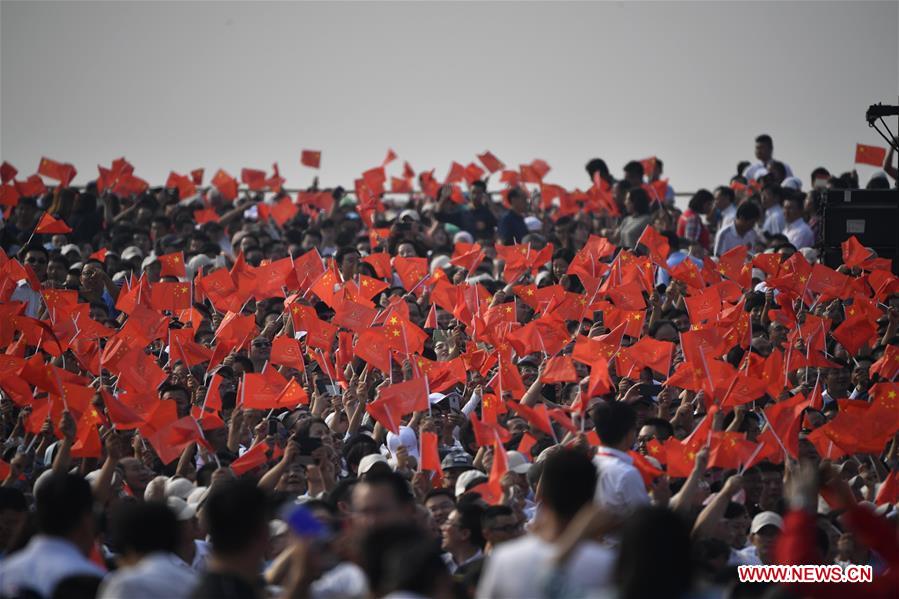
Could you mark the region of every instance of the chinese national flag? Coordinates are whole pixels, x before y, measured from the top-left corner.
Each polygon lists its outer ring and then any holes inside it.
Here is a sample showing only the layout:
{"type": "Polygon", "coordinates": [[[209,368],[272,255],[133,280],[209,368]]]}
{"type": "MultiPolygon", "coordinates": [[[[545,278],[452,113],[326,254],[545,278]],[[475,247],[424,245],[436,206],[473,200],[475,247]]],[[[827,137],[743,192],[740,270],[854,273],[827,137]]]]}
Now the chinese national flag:
{"type": "Polygon", "coordinates": [[[478,158],[491,174],[501,170],[505,168],[505,164],[497,158],[489,151],[485,151],[484,153],[477,156],[478,158]]]}
{"type": "Polygon", "coordinates": [[[272,367],[267,367],[263,373],[246,373],[242,382],[239,397],[245,408],[270,409],[278,406],[278,398],[281,392],[287,384],[287,380],[272,367]]]}
{"type": "Polygon", "coordinates": [[[697,450],[686,443],[679,441],[672,436],[663,443],[663,447],[665,454],[665,460],[668,476],[672,478],[685,478],[689,476],[693,469],[697,450]]]}
{"type": "Polygon", "coordinates": [[[703,288],[705,285],[700,270],[689,257],[670,270],[671,277],[687,284],[688,286],[696,288],[703,288]]]}
{"type": "Polygon", "coordinates": [[[389,404],[394,413],[401,417],[416,411],[428,411],[428,393],[425,378],[416,378],[385,387],[379,392],[379,399],[389,404]]]}
{"type": "Polygon", "coordinates": [[[646,246],[650,253],[650,257],[654,263],[663,266],[667,266],[667,258],[670,251],[670,246],[667,239],[656,231],[652,226],[646,226],[637,243],[646,246]]]}
{"type": "Polygon", "coordinates": [[[699,293],[685,297],[685,302],[691,323],[698,324],[706,320],[710,320],[715,318],[721,310],[721,300],[718,289],[713,286],[699,293]]]}
{"type": "Polygon", "coordinates": [[[887,153],[886,149],[881,147],[862,144],[856,144],[855,164],[864,164],[878,167],[882,167],[887,153]]]}
{"type": "Polygon", "coordinates": [[[634,467],[638,470],[645,485],[648,490],[656,478],[664,474],[664,472],[652,465],[652,463],[642,454],[632,451],[628,451],[628,455],[632,458],[634,467]]]}
{"type": "Polygon", "coordinates": [[[186,277],[186,273],[182,251],[175,253],[159,256],[159,262],[161,263],[162,267],[160,275],[165,276],[186,277]]]}
{"type": "Polygon", "coordinates": [[[301,158],[300,160],[301,164],[308,167],[317,169],[320,168],[321,151],[303,150],[301,154],[301,158]]]}
{"type": "Polygon", "coordinates": [[[893,504],[899,502],[899,470],[893,469],[881,485],[876,494],[874,502],[876,505],[893,504]]]}
{"type": "Polygon", "coordinates": [[[572,358],[568,356],[556,356],[547,361],[541,376],[541,381],[548,384],[571,382],[577,381],[578,379],[574,364],[572,358]]]}
{"type": "Polygon", "coordinates": [[[728,468],[740,468],[750,458],[757,447],[756,443],[747,440],[745,434],[734,432],[712,432],[709,456],[709,467],[728,468]]]}
{"type": "Polygon", "coordinates": [[[383,327],[386,341],[389,347],[405,354],[416,353],[422,353],[424,348],[424,344],[428,337],[424,331],[406,318],[396,313],[388,317],[387,321],[383,327]]]}
{"type": "Polygon", "coordinates": [[[212,351],[200,344],[194,341],[194,329],[169,329],[170,338],[169,343],[170,358],[174,361],[180,361],[189,367],[205,362],[209,361],[212,355],[212,351]]]}
{"type": "Polygon", "coordinates": [[[503,393],[509,392],[515,400],[520,400],[526,391],[526,388],[523,382],[517,366],[507,359],[500,356],[497,378],[497,383],[499,387],[501,398],[503,393]]]}
{"type": "Polygon", "coordinates": [[[454,251],[451,261],[452,264],[461,268],[470,273],[476,270],[477,266],[482,262],[485,256],[484,252],[480,244],[476,243],[468,244],[470,243],[457,242],[454,251]]]}
{"type": "Polygon", "coordinates": [[[541,432],[553,437],[554,433],[551,423],[548,411],[545,405],[541,403],[531,407],[525,405],[517,402],[509,401],[505,403],[509,409],[518,414],[527,421],[532,428],[541,432]]]}
{"type": "Polygon", "coordinates": [[[309,402],[308,396],[305,390],[296,379],[291,378],[276,398],[274,407],[279,408],[286,408],[293,409],[300,405],[307,405],[309,402]]]}
{"type": "MultiPolygon", "coordinates": [[[[591,364],[588,389],[588,399],[601,396],[610,392],[613,386],[608,369],[608,362],[601,356],[596,356],[591,364]]],[[[582,410],[586,408],[586,402],[582,402],[582,410]]]]}
{"type": "Polygon", "coordinates": [[[420,469],[437,473],[442,478],[443,474],[438,449],[438,438],[435,432],[423,431],[420,434],[420,469]]]}
{"type": "Polygon", "coordinates": [[[18,171],[14,166],[5,161],[0,166],[0,181],[4,184],[14,179],[18,171]]]}
{"type": "Polygon", "coordinates": [[[832,334],[835,339],[854,357],[861,348],[869,344],[876,333],[876,327],[863,315],[859,315],[845,320],[832,334]]]}
{"type": "Polygon", "coordinates": [[[203,436],[195,419],[189,415],[168,424],[147,437],[163,464],[169,464],[179,457],[187,445],[193,442],[203,441],[203,436]]]}
{"type": "MultiPolygon", "coordinates": [[[[730,407],[747,403],[756,400],[767,392],[767,385],[765,380],[756,377],[736,374],[722,395],[722,407],[730,407]]],[[[716,395],[720,389],[716,389],[716,395]]]]}
{"type": "Polygon", "coordinates": [[[667,376],[669,373],[672,355],[675,347],[673,343],[665,341],[659,341],[650,337],[644,337],[636,343],[625,350],[628,356],[640,365],[647,367],[660,374],[667,376]]]}
{"type": "Polygon", "coordinates": [[[264,171],[255,169],[243,168],[241,171],[241,182],[247,185],[250,190],[258,191],[265,188],[266,173],[264,171]]]}
{"type": "Polygon", "coordinates": [[[294,260],[294,267],[297,280],[301,285],[305,279],[310,283],[314,281],[325,272],[325,268],[321,256],[316,248],[311,249],[294,260]]]}
{"type": "Polygon", "coordinates": [[[893,380],[899,373],[899,348],[895,345],[888,345],[880,359],[873,363],[870,369],[871,374],[878,374],[882,380],[893,380]]]}
{"type": "Polygon", "coordinates": [[[268,457],[267,453],[270,449],[268,445],[264,442],[259,442],[248,450],[236,460],[231,463],[230,467],[236,476],[240,476],[264,464],[268,461],[268,457]]]}
{"type": "Polygon", "coordinates": [[[228,201],[232,201],[236,199],[238,194],[238,181],[225,171],[220,168],[213,177],[211,181],[212,185],[218,190],[223,199],[228,201]]]}
{"type": "Polygon", "coordinates": [[[157,310],[163,310],[171,312],[176,312],[190,308],[190,284],[186,282],[159,282],[152,285],[151,290],[151,303],[153,308],[157,310]]]}
{"type": "Polygon", "coordinates": [[[72,232],[72,230],[63,220],[54,218],[53,216],[48,213],[44,213],[37,225],[34,231],[35,234],[66,234],[72,232]]]}
{"type": "Polygon", "coordinates": [[[74,178],[77,172],[74,166],[68,163],[62,163],[43,157],[39,163],[38,174],[59,181],[62,187],[66,187],[74,178]]]}
{"type": "Polygon", "coordinates": [[[372,366],[379,369],[384,373],[390,373],[390,349],[384,337],[383,329],[379,328],[374,328],[359,332],[358,341],[355,347],[356,357],[360,358],[372,366]]]}
{"type": "Polygon", "coordinates": [[[334,313],[332,320],[333,323],[346,328],[352,331],[357,332],[370,327],[377,315],[377,310],[348,299],[340,299],[335,296],[336,302],[334,313]]]}
{"type": "Polygon", "coordinates": [[[336,338],[339,327],[338,327],[315,317],[303,318],[302,326],[307,332],[306,342],[308,346],[315,347],[327,352],[331,350],[333,344],[336,338]]]}
{"type": "Polygon", "coordinates": [[[202,168],[192,170],[190,174],[192,181],[195,185],[202,185],[203,181],[204,169],[202,168]]]}
{"type": "Polygon", "coordinates": [[[273,339],[270,358],[273,364],[287,366],[301,371],[305,371],[302,351],[298,341],[288,336],[278,336],[273,339]]]}
{"type": "Polygon", "coordinates": [[[404,288],[409,291],[415,288],[428,274],[428,263],[426,258],[417,258],[419,257],[407,258],[397,256],[394,260],[394,267],[399,278],[404,288]]]}
{"type": "Polygon", "coordinates": [[[389,254],[385,252],[377,252],[367,255],[362,261],[372,266],[377,276],[382,279],[390,278],[392,271],[389,254]]]}
{"type": "Polygon", "coordinates": [[[460,356],[451,360],[443,362],[438,361],[432,362],[422,358],[418,358],[419,367],[423,370],[429,383],[429,388],[431,392],[441,392],[459,383],[464,383],[467,379],[467,371],[465,367],[464,361],[460,356]]]}
{"type": "Polygon", "coordinates": [[[847,267],[852,268],[859,266],[871,257],[871,252],[860,243],[854,235],[847,240],[841,243],[842,254],[843,262],[847,267]]]}

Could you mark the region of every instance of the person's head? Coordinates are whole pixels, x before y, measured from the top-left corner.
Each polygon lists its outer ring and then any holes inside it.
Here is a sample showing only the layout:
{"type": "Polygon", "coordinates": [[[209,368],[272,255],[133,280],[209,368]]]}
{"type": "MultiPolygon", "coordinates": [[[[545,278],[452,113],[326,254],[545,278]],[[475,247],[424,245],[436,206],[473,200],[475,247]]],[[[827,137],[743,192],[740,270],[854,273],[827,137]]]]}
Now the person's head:
{"type": "Polygon", "coordinates": [[[171,384],[163,387],[160,392],[160,396],[162,400],[170,400],[175,403],[179,417],[183,417],[188,415],[190,410],[190,403],[191,393],[188,388],[178,384],[171,384]]]}
{"type": "Polygon", "coordinates": [[[251,561],[262,560],[265,554],[269,535],[269,506],[265,492],[258,487],[255,482],[245,479],[236,479],[216,483],[211,489],[204,505],[202,513],[211,542],[214,555],[225,559],[234,558],[246,558],[251,561]]]}
{"type": "Polygon", "coordinates": [[[802,218],[802,200],[792,196],[785,199],[783,203],[783,208],[784,218],[787,223],[791,223],[802,218]]]}
{"type": "Polygon", "coordinates": [[[508,200],[512,210],[520,214],[523,214],[527,212],[527,195],[525,191],[519,187],[515,187],[508,192],[508,200]]]}
{"type": "Polygon", "coordinates": [[[43,247],[35,244],[28,247],[24,254],[24,263],[31,267],[39,281],[44,281],[47,276],[47,269],[50,256],[48,251],[43,247]]]}
{"type": "Polygon", "coordinates": [[[407,596],[438,597],[450,596],[452,582],[438,544],[420,528],[407,522],[403,522],[372,528],[364,534],[359,545],[360,562],[373,596],[380,597],[390,594],[407,596]]]}
{"type": "Polygon", "coordinates": [[[272,343],[267,337],[259,336],[252,340],[248,354],[250,359],[255,364],[262,364],[270,360],[272,343]]]}
{"type": "Polygon", "coordinates": [[[762,509],[769,510],[773,510],[778,507],[783,497],[783,472],[781,467],[772,464],[768,462],[763,462],[759,464],[761,487],[758,500],[758,504],[762,509]]]}
{"type": "Polygon", "coordinates": [[[747,536],[751,522],[746,507],[742,504],[734,502],[730,502],[725,511],[724,517],[730,545],[736,549],[741,549],[745,547],[747,542],[747,536]]]}
{"type": "Polygon", "coordinates": [[[831,176],[830,172],[825,167],[817,167],[811,172],[810,179],[812,189],[819,189],[826,188],[831,176]]]}
{"type": "Polygon", "coordinates": [[[639,186],[643,183],[644,171],[643,165],[637,161],[629,161],[623,168],[625,179],[633,186],[639,186]]]}
{"type": "Polygon", "coordinates": [[[621,599],[638,599],[665,596],[675,597],[687,594],[692,582],[691,544],[689,528],[679,515],[672,511],[658,507],[640,509],[625,521],[622,530],[618,557],[613,574],[621,599]]]}
{"type": "Polygon", "coordinates": [[[341,248],[337,253],[335,258],[344,280],[351,280],[356,277],[361,259],[359,252],[355,248],[350,247],[346,248],[341,248]]]}
{"type": "Polygon", "coordinates": [[[608,182],[611,182],[611,178],[609,168],[603,159],[598,158],[594,158],[587,163],[585,167],[586,170],[591,182],[593,182],[596,174],[598,174],[600,178],[608,182]]]}
{"type": "Polygon", "coordinates": [[[723,210],[729,207],[735,202],[736,196],[734,191],[731,187],[725,186],[720,186],[715,190],[714,197],[714,207],[718,210],[723,210]]]}
{"type": "Polygon", "coordinates": [[[764,163],[766,163],[771,160],[773,153],[773,141],[770,135],[762,134],[755,138],[755,153],[756,159],[764,163]]]}
{"type": "Polygon", "coordinates": [[[650,213],[650,200],[646,191],[640,187],[632,187],[627,193],[624,204],[627,214],[632,216],[641,215],[646,215],[650,213]]]}
{"type": "MultiPolygon", "coordinates": [[[[841,399],[847,396],[851,383],[851,372],[848,367],[842,364],[838,367],[828,368],[824,380],[824,384],[829,395],[835,399],[841,399]]],[[[843,362],[840,360],[835,363],[843,362]]]]}
{"type": "Polygon", "coordinates": [[[740,235],[744,234],[755,226],[759,219],[761,214],[758,205],[752,202],[745,202],[737,207],[734,223],[735,228],[740,235]]]}
{"type": "Polygon", "coordinates": [[[839,558],[844,561],[849,560],[853,557],[856,551],[856,544],[854,535],[851,533],[842,533],[837,540],[837,554],[839,558]]]}
{"type": "Polygon", "coordinates": [[[153,471],[149,468],[139,459],[132,457],[128,457],[120,460],[117,467],[120,471],[125,482],[135,495],[142,497],[147,486],[154,477],[153,471]]]}
{"type": "Polygon", "coordinates": [[[353,525],[359,529],[366,530],[385,525],[404,522],[413,517],[415,510],[414,498],[407,482],[402,476],[394,472],[373,472],[353,488],[351,504],[353,525]]]}
{"type": "Polygon", "coordinates": [[[770,511],[764,511],[756,515],[752,520],[750,528],[750,541],[757,551],[759,558],[763,564],[772,564],[774,559],[773,550],[777,538],[783,529],[783,519],[777,513],[770,511]]]}
{"type": "Polygon", "coordinates": [[[655,440],[661,443],[672,437],[674,433],[672,425],[667,419],[651,417],[644,420],[643,426],[640,429],[637,438],[638,447],[642,451],[651,440],[655,440]]]}
{"type": "Polygon", "coordinates": [[[66,473],[52,473],[36,487],[35,494],[37,529],[43,534],[67,539],[77,546],[86,556],[90,550],[94,539],[95,527],[94,523],[93,500],[90,484],[83,478],[77,475],[66,473]]]}
{"type": "Polygon", "coordinates": [[[13,539],[17,538],[25,523],[28,512],[28,505],[24,494],[20,490],[10,487],[0,487],[0,553],[6,548],[6,544],[13,539]]]}
{"type": "Polygon", "coordinates": [[[710,212],[715,202],[715,197],[711,192],[706,189],[699,189],[691,198],[688,203],[688,207],[693,213],[704,215],[710,212]]]}
{"type": "Polygon", "coordinates": [[[113,510],[110,520],[110,532],[114,546],[126,564],[133,564],[146,555],[157,552],[174,553],[178,545],[179,529],[175,514],[165,504],[156,502],[122,502],[113,510]]]}
{"type": "Polygon", "coordinates": [[[439,488],[431,490],[426,496],[423,503],[425,507],[429,512],[435,523],[438,527],[443,525],[455,507],[456,504],[454,492],[448,488],[439,488]]]}
{"type": "Polygon", "coordinates": [[[603,401],[596,404],[591,415],[594,426],[601,443],[605,446],[621,450],[630,450],[635,443],[637,415],[634,408],[628,403],[617,401],[603,401]]]}
{"type": "Polygon", "coordinates": [[[442,548],[448,552],[465,551],[475,551],[484,547],[485,541],[481,527],[481,517],[484,509],[476,502],[458,503],[441,527],[442,537],[442,548]]]}
{"type": "Polygon", "coordinates": [[[515,513],[510,507],[503,505],[494,505],[485,509],[481,518],[481,529],[486,542],[491,548],[495,548],[499,544],[518,537],[523,534],[522,525],[515,513]]]}
{"type": "Polygon", "coordinates": [[[542,471],[538,485],[538,493],[544,507],[549,510],[563,523],[569,522],[582,508],[593,500],[598,476],[595,465],[586,454],[577,450],[564,448],[554,452],[542,462],[542,471]]]}

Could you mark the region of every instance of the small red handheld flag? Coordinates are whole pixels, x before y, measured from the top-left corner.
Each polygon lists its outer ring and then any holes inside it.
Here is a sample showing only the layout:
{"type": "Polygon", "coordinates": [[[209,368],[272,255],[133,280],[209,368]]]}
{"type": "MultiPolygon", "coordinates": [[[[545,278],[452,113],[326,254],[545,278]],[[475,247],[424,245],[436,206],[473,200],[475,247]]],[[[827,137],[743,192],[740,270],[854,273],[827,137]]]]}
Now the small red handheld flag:
{"type": "Polygon", "coordinates": [[[864,164],[878,167],[882,166],[886,156],[886,149],[881,147],[862,144],[856,144],[855,162],[857,164],[864,164]]]}
{"type": "Polygon", "coordinates": [[[321,151],[303,150],[301,156],[301,164],[308,167],[317,169],[320,168],[321,151]]]}

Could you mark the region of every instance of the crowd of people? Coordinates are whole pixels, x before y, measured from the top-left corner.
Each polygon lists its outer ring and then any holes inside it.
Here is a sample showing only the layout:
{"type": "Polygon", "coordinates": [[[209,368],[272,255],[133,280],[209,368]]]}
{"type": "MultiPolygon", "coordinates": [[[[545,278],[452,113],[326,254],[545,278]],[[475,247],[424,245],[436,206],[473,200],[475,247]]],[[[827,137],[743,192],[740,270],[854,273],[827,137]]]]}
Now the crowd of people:
{"type": "MultiPolygon", "coordinates": [[[[172,173],[162,188],[148,185],[125,159],[116,160],[82,188],[73,186],[75,166],[47,159],[27,178],[3,163],[0,274],[0,458],[0,597],[79,598],[645,597],[898,595],[899,591],[899,282],[892,263],[852,237],[842,245],[842,264],[824,264],[819,209],[826,190],[859,188],[857,176],[816,168],[805,182],[774,156],[771,136],[757,137],[754,158],[712,190],[699,189],[681,211],[658,158],[628,162],[618,179],[600,158],[587,162],[584,191],[550,184],[550,166],[539,159],[511,170],[488,151],[466,166],[454,162],[445,179],[398,164],[394,153],[358,178],[352,191],[311,187],[290,193],[279,174],[244,168],[238,180],[221,169],[204,185],[204,172],[172,173]],[[875,580],[861,585],[769,585],[738,580],[738,565],[870,564],[875,580]]],[[[890,188],[892,154],[868,188],[890,188]]],[[[304,152],[303,163],[316,167],[318,154],[304,152]]]]}

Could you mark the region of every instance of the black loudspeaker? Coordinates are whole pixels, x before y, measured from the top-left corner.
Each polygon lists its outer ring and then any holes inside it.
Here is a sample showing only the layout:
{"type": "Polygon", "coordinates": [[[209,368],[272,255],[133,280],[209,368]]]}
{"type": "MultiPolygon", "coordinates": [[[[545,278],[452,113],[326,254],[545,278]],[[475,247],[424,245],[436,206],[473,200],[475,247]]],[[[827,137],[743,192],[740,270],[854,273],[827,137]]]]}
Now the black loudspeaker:
{"type": "Polygon", "coordinates": [[[865,246],[874,249],[879,257],[892,259],[892,272],[899,275],[899,190],[828,190],[823,193],[822,204],[823,210],[823,258],[826,265],[834,269],[842,263],[842,254],[840,244],[853,235],[865,246]]]}

